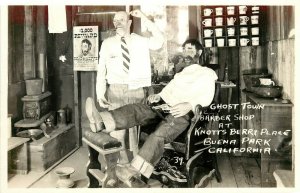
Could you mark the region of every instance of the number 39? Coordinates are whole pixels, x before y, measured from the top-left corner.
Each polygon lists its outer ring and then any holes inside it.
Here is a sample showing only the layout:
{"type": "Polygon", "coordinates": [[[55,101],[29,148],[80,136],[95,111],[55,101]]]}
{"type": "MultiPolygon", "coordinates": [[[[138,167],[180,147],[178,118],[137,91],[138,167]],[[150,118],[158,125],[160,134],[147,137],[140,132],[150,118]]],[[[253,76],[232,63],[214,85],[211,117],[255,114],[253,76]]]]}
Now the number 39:
{"type": "Polygon", "coordinates": [[[175,163],[179,163],[181,166],[183,163],[183,157],[174,157],[175,159],[175,163]]]}

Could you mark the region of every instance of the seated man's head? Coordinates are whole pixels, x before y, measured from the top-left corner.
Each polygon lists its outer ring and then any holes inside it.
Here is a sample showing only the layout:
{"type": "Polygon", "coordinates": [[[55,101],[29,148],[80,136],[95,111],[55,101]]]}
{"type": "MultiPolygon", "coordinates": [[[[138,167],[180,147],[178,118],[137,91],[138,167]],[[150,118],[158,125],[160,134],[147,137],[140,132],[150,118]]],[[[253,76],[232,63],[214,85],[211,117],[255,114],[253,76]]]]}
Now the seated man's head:
{"type": "Polygon", "coordinates": [[[81,51],[83,55],[84,56],[88,55],[88,54],[90,51],[92,46],[91,42],[87,39],[83,39],[81,43],[81,51]]]}
{"type": "Polygon", "coordinates": [[[183,47],[184,61],[187,66],[193,64],[197,64],[199,63],[199,59],[203,51],[203,47],[199,41],[195,39],[189,39],[185,41],[182,46],[183,47]]]}
{"type": "Polygon", "coordinates": [[[113,19],[113,23],[115,28],[116,28],[116,33],[120,35],[121,36],[123,36],[129,33],[130,31],[131,22],[133,22],[129,19],[129,15],[124,11],[120,11],[116,13],[113,19]]]}

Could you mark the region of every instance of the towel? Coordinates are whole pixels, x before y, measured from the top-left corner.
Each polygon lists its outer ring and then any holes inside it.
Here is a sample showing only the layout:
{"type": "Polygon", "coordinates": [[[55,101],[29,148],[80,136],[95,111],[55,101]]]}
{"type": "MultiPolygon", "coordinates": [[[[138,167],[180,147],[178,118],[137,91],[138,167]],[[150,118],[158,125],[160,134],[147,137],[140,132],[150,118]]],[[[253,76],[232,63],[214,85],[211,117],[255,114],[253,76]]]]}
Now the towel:
{"type": "Polygon", "coordinates": [[[49,33],[62,33],[66,31],[67,31],[66,11],[66,10],[64,5],[58,5],[60,6],[54,5],[49,5],[48,8],[48,27],[49,33]]]}

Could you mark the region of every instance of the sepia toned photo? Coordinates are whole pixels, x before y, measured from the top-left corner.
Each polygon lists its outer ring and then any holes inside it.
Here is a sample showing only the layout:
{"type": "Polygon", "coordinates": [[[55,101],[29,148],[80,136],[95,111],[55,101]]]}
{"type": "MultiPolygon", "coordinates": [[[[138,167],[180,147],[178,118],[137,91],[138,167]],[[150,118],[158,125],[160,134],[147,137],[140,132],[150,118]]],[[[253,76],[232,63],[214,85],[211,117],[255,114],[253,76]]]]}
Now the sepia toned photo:
{"type": "Polygon", "coordinates": [[[92,189],[97,192],[101,188],[205,188],[205,191],[231,188],[235,191],[244,190],[296,190],[296,149],[296,82],[295,25],[296,5],[214,4],[202,2],[197,4],[187,4],[169,5],[165,4],[81,5],[1,5],[1,41],[6,40],[1,49],[1,83],[1,176],[3,193],[20,188],[34,190],[38,188],[69,189],[92,189]]]}

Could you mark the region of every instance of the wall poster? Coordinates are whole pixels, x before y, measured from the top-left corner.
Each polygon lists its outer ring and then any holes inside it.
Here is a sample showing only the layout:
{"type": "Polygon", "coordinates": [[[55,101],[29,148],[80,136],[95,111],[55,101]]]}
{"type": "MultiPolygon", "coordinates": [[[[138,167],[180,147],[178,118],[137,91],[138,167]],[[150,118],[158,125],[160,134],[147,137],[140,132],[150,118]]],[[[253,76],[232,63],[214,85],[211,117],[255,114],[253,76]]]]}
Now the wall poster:
{"type": "Polygon", "coordinates": [[[73,57],[74,67],[74,71],[95,71],[98,63],[98,37],[99,39],[98,30],[98,26],[76,26],[74,27],[73,28],[73,51],[74,55],[73,57]]]}

